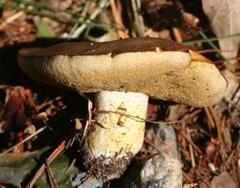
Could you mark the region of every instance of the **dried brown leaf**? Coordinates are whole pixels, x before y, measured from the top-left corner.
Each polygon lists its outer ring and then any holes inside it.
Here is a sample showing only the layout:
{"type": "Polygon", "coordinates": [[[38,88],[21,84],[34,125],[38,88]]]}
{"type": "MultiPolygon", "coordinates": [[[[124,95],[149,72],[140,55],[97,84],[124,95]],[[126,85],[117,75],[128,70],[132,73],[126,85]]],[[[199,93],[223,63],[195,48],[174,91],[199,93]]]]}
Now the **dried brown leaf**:
{"type": "MultiPolygon", "coordinates": [[[[239,78],[236,77],[232,72],[227,69],[223,72],[223,74],[228,83],[227,90],[226,88],[225,94],[225,98],[227,101],[231,101],[233,99],[234,95],[238,89],[239,87],[240,81],[239,83],[239,78]]],[[[235,103],[237,103],[237,101],[232,101],[235,103]]]]}
{"type": "Polygon", "coordinates": [[[211,187],[214,188],[237,188],[237,186],[235,182],[233,180],[231,176],[228,172],[223,172],[218,176],[214,177],[211,183],[211,187]]]}
{"type": "MultiPolygon", "coordinates": [[[[240,33],[240,1],[238,0],[202,0],[203,9],[205,13],[208,17],[211,23],[212,28],[216,35],[219,36],[233,35],[234,34],[240,33]]],[[[219,40],[221,50],[223,51],[222,54],[225,58],[233,58],[237,56],[237,54],[239,47],[240,42],[240,38],[226,38],[228,39],[223,39],[219,40]]]]}

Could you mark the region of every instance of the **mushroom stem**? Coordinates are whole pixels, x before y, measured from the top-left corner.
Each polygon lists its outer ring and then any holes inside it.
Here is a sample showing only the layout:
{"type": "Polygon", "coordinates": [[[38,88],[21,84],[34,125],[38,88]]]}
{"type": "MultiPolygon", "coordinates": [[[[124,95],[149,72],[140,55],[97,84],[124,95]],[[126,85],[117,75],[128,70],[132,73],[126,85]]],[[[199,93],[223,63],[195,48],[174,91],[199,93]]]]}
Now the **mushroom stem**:
{"type": "Polygon", "coordinates": [[[142,93],[130,92],[100,91],[96,96],[96,115],[94,119],[95,124],[95,128],[89,135],[86,144],[87,157],[86,164],[94,175],[101,178],[105,181],[115,178],[117,178],[121,176],[132,158],[140,149],[144,140],[145,122],[143,119],[146,117],[148,101],[148,96],[142,93]]]}

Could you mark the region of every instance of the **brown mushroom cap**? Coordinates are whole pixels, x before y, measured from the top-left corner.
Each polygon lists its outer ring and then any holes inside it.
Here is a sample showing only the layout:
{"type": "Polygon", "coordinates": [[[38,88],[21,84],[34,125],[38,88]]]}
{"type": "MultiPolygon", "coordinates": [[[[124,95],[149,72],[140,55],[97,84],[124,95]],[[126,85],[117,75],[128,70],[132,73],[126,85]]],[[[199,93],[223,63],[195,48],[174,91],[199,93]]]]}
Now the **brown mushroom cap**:
{"type": "Polygon", "coordinates": [[[209,60],[194,52],[189,52],[187,47],[172,42],[154,38],[133,38],[109,42],[99,43],[65,43],[45,48],[22,49],[19,53],[19,64],[22,70],[38,81],[56,86],[68,88],[82,92],[95,92],[103,90],[116,91],[129,91],[143,93],[155,98],[174,101],[195,106],[206,106],[215,104],[222,98],[227,85],[226,81],[214,64],[209,63],[209,60]]]}
{"type": "Polygon", "coordinates": [[[176,43],[172,41],[155,38],[129,38],[125,39],[106,42],[97,43],[89,42],[68,42],[62,43],[45,48],[26,48],[19,51],[20,56],[45,56],[66,55],[70,56],[83,55],[100,55],[109,54],[113,55],[130,52],[136,52],[153,51],[157,48],[161,49],[164,51],[184,51],[186,52],[190,49],[185,46],[176,43]]]}

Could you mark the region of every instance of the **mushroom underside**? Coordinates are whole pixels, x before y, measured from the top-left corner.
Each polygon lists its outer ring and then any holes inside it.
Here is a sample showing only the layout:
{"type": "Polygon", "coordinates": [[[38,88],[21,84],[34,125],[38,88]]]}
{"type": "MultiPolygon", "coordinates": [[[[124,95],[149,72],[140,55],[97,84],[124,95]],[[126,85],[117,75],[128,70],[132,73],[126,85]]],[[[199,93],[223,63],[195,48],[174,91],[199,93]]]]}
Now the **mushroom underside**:
{"type": "Polygon", "coordinates": [[[223,96],[227,84],[226,81],[214,64],[200,61],[191,61],[191,56],[188,52],[165,51],[157,52],[132,52],[119,54],[112,57],[111,54],[105,55],[83,56],[67,56],[61,55],[49,57],[48,56],[36,57],[19,57],[19,63],[23,71],[27,73],[35,79],[44,83],[71,89],[81,92],[95,92],[104,90],[111,91],[129,91],[143,93],[158,99],[168,100],[172,100],[177,102],[199,107],[212,105],[218,102],[223,96]]]}

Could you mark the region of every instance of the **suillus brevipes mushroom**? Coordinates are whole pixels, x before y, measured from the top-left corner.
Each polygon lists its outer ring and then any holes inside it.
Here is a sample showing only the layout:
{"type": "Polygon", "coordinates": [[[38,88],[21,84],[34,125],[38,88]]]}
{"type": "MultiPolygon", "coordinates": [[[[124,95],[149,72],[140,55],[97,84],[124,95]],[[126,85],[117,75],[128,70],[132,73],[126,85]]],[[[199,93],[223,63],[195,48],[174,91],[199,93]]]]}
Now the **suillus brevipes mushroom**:
{"type": "Polygon", "coordinates": [[[18,62],[22,70],[37,81],[55,86],[67,88],[82,93],[96,92],[95,107],[95,114],[94,118],[95,126],[94,130],[90,132],[86,140],[85,147],[85,164],[95,176],[107,181],[119,177],[124,171],[132,158],[140,149],[144,139],[145,121],[149,97],[165,100],[169,100],[198,107],[213,105],[217,103],[223,96],[227,85],[226,81],[214,64],[206,58],[184,46],[171,41],[163,40],[155,38],[130,38],[115,41],[99,43],[85,42],[71,42],[63,43],[44,48],[26,48],[19,51],[18,62]]]}

